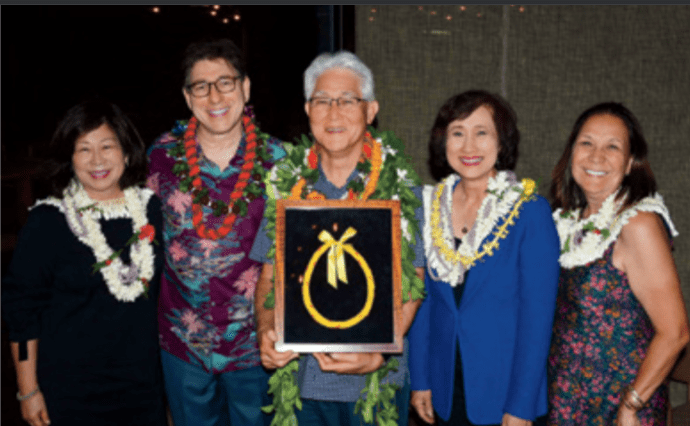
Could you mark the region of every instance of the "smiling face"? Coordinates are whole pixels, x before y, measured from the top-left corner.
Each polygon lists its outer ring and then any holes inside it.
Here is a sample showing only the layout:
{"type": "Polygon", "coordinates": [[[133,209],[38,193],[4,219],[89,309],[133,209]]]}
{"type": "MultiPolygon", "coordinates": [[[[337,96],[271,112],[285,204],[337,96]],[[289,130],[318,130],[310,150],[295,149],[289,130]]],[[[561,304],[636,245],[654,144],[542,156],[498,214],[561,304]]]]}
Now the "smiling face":
{"type": "Polygon", "coordinates": [[[486,106],[482,105],[465,118],[455,120],[448,125],[446,139],[446,156],[452,169],[466,181],[486,181],[496,174],[495,166],[499,150],[498,132],[495,126],[492,111],[486,106]]]}
{"type": "MultiPolygon", "coordinates": [[[[238,79],[234,90],[227,93],[220,93],[212,83],[210,93],[204,97],[194,97],[184,88],[183,92],[188,106],[195,117],[199,120],[198,137],[202,138],[211,136],[215,138],[226,136],[238,141],[242,134],[241,118],[245,104],[249,100],[250,88],[250,81],[246,76],[243,81],[238,79]]],[[[201,82],[213,83],[222,77],[232,78],[238,76],[238,72],[225,60],[221,58],[207,59],[197,61],[191,69],[188,80],[189,84],[201,82]]]]}
{"type": "MultiPolygon", "coordinates": [[[[371,123],[378,112],[379,106],[377,101],[361,101],[358,106],[351,111],[344,111],[333,102],[329,108],[323,109],[311,109],[309,101],[305,105],[305,110],[309,118],[311,130],[317,142],[321,147],[325,155],[347,155],[355,152],[358,156],[363,143],[367,125],[371,123]]],[[[323,97],[327,98],[352,97],[362,98],[360,79],[354,72],[346,69],[331,69],[319,75],[311,97],[323,97]]]]}
{"type": "Polygon", "coordinates": [[[633,160],[630,151],[628,130],[622,119],[609,114],[601,114],[590,117],[583,125],[574,143],[571,164],[573,178],[583,191],[589,204],[600,204],[611,194],[619,188],[626,174],[630,172],[633,160]]]}
{"type": "Polygon", "coordinates": [[[101,126],[78,137],[75,143],[72,159],[72,165],[76,176],[83,186],[90,198],[97,200],[106,200],[120,197],[123,195],[119,185],[119,181],[125,169],[126,158],[116,135],[106,123],[101,126]]]}

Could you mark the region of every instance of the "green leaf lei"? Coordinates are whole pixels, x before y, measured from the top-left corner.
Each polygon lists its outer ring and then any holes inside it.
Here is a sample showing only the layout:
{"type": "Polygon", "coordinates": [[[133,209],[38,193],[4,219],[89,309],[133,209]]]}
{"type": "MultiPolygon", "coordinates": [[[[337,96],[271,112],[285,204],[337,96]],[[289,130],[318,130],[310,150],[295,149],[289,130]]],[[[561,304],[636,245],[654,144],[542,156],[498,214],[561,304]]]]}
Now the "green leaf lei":
{"type": "MultiPolygon", "coordinates": [[[[242,197],[235,201],[233,212],[241,216],[246,216],[248,209],[248,202],[263,195],[263,188],[258,184],[266,179],[268,172],[263,163],[270,161],[272,157],[265,142],[269,140],[270,136],[259,129],[255,122],[255,133],[257,137],[256,159],[251,173],[252,178],[244,189],[242,197]]],[[[167,150],[167,155],[177,160],[172,167],[172,172],[181,179],[179,185],[179,190],[184,193],[189,192],[192,187],[192,177],[188,175],[190,168],[185,156],[184,135],[189,120],[177,120],[171,132],[172,136],[177,139],[175,145],[167,150]]],[[[221,200],[216,200],[209,205],[214,216],[219,217],[225,214],[231,213],[227,203],[221,200]]],[[[203,188],[192,193],[194,203],[208,204],[209,189],[203,188]]]]}
{"type": "MultiPolygon", "coordinates": [[[[415,243],[418,226],[414,212],[421,204],[410,188],[421,184],[419,177],[412,167],[409,157],[403,154],[404,148],[403,142],[390,131],[382,132],[369,128],[372,138],[381,140],[382,148],[386,154],[376,189],[369,199],[389,200],[397,196],[401,205],[401,214],[407,223],[407,232],[403,232],[401,250],[403,303],[424,298],[424,283],[416,274],[416,270],[412,263],[414,252],[412,247],[415,243]]],[[[303,177],[308,181],[314,183],[318,178],[318,170],[311,170],[306,164],[306,156],[313,143],[311,139],[304,134],[289,151],[286,157],[276,164],[276,179],[265,183],[269,193],[273,187],[280,193],[271,195],[267,201],[265,215],[268,220],[266,230],[268,237],[275,241],[275,232],[276,198],[289,198],[292,187],[303,177]]],[[[382,381],[389,371],[398,369],[398,361],[392,357],[387,364],[366,375],[366,385],[355,405],[355,413],[360,413],[365,423],[373,423],[375,408],[378,426],[396,425],[399,416],[393,401],[398,385],[388,383],[383,385],[382,381]]],[[[269,382],[269,393],[273,395],[273,404],[262,408],[267,413],[276,412],[270,426],[297,425],[294,406],[301,410],[302,405],[294,373],[298,368],[298,361],[294,360],[285,366],[276,370],[269,382]]],[[[264,304],[266,309],[273,309],[275,304],[275,296],[272,290],[268,295],[264,304]]],[[[266,254],[270,258],[275,258],[275,242],[266,254]]]]}

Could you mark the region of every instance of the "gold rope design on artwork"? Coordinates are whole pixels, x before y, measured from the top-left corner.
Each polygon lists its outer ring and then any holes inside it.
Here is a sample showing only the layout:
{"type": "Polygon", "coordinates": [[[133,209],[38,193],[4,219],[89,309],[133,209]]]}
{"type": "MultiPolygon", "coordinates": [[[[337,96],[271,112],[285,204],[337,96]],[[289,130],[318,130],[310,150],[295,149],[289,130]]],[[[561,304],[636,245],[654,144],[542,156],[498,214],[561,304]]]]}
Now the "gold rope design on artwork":
{"type": "Polygon", "coordinates": [[[324,244],[317,249],[312,256],[307,266],[302,286],[302,293],[304,305],[316,322],[328,328],[345,329],[353,327],[369,315],[373,306],[375,282],[372,272],[363,256],[355,250],[352,245],[344,243],[356,234],[356,230],[350,226],[341,237],[340,240],[336,240],[328,231],[324,230],[317,236],[324,244]],[[367,296],[364,306],[361,311],[349,319],[340,321],[331,320],[325,317],[315,308],[310,295],[310,284],[314,269],[319,259],[328,250],[328,284],[337,289],[337,281],[339,280],[347,284],[347,272],[345,266],[345,252],[351,255],[361,267],[366,279],[367,289],[367,296]]]}

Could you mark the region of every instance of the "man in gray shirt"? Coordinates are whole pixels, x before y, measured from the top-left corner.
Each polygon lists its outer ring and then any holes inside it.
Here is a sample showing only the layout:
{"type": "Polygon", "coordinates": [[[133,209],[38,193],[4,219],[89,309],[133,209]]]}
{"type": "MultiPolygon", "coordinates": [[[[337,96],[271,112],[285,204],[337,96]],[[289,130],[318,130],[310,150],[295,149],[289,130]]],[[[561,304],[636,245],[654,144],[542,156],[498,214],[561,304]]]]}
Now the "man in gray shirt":
{"type": "MultiPolygon", "coordinates": [[[[368,131],[366,126],[374,120],[380,106],[374,97],[372,72],[351,52],[339,52],[335,54],[323,54],[316,58],[305,72],[305,107],[315,141],[314,147],[303,150],[303,159],[295,174],[310,166],[313,174],[299,178],[292,188],[282,187],[280,181],[274,188],[275,196],[281,198],[366,199],[375,190],[377,199],[387,192],[383,187],[390,184],[400,189],[387,195],[413,207],[418,226],[406,226],[415,220],[403,221],[403,249],[410,253],[402,258],[412,265],[402,265],[410,273],[402,279],[422,286],[424,261],[423,246],[418,227],[423,219],[419,188],[414,186],[418,179],[412,168],[395,162],[403,155],[385,141],[395,137],[389,132],[368,131]],[[358,163],[370,161],[371,169],[357,167],[358,163]],[[385,173],[387,167],[395,167],[395,174],[385,173]],[[377,181],[384,174],[390,182],[377,181]]],[[[297,377],[303,408],[296,413],[300,426],[313,425],[359,425],[362,421],[354,412],[354,405],[365,385],[365,375],[378,369],[386,362],[382,353],[315,353],[301,358],[297,377]]],[[[279,352],[275,350],[276,337],[273,311],[263,307],[266,297],[272,289],[273,261],[267,254],[274,241],[264,231],[265,217],[249,257],[264,263],[256,291],[257,336],[264,367],[273,369],[284,366],[299,355],[291,351],[279,352]]],[[[386,376],[386,380],[399,386],[396,397],[401,423],[406,425],[409,399],[409,378],[405,346],[403,354],[396,357],[399,361],[398,371],[386,376]]],[[[407,332],[421,301],[410,298],[403,306],[402,332],[407,332]]],[[[288,165],[278,163],[275,167],[285,169],[288,165]]]]}

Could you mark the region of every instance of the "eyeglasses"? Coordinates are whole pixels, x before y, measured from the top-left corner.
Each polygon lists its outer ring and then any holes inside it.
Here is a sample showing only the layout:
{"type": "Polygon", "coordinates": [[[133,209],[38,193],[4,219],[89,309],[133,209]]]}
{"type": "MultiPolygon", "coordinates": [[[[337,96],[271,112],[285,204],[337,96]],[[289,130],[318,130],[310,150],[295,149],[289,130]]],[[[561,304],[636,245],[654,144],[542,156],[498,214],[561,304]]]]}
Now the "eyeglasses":
{"type": "Polygon", "coordinates": [[[234,91],[237,80],[241,79],[241,77],[238,76],[234,77],[221,77],[213,82],[209,82],[203,81],[190,84],[185,86],[186,91],[195,97],[204,97],[210,95],[211,85],[215,86],[216,90],[221,93],[228,93],[234,91]]]}
{"type": "Polygon", "coordinates": [[[308,100],[311,108],[317,113],[326,112],[331,106],[334,101],[339,109],[344,112],[351,112],[356,109],[360,102],[367,100],[355,97],[340,97],[336,98],[318,97],[313,97],[308,100]]]}

